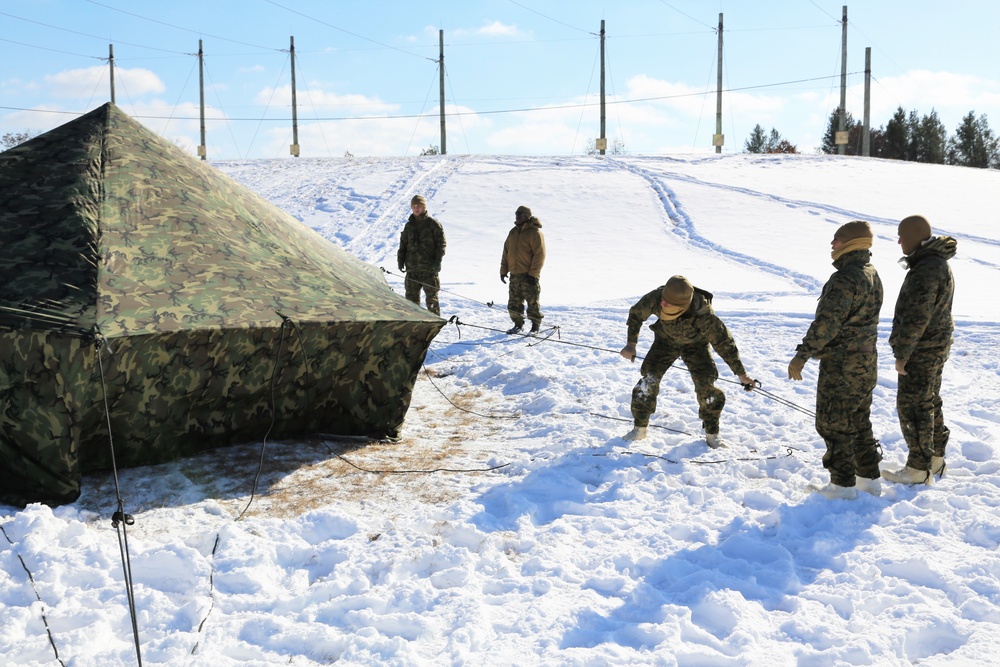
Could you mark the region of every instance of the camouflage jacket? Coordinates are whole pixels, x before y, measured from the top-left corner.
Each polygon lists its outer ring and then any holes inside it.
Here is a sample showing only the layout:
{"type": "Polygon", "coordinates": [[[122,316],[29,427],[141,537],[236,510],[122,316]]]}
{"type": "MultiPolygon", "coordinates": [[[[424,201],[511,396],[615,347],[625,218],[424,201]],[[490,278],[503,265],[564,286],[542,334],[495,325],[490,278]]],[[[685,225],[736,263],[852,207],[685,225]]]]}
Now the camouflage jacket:
{"type": "Polygon", "coordinates": [[[544,263],[546,252],[544,237],[540,230],[542,225],[539,219],[533,216],[528,221],[511,229],[504,244],[500,267],[500,275],[513,274],[528,274],[538,279],[544,263]]]}
{"type": "Polygon", "coordinates": [[[954,326],[951,312],[954,293],[954,280],[948,261],[956,254],[957,242],[953,237],[933,237],[903,259],[908,270],[897,299],[889,343],[896,359],[908,360],[915,349],[932,348],[946,348],[951,345],[954,326]]]}
{"type": "Polygon", "coordinates": [[[426,214],[418,218],[411,214],[401,233],[399,249],[397,255],[397,262],[400,267],[412,272],[421,271],[440,272],[442,260],[445,253],[446,243],[442,225],[435,219],[426,214]]]}
{"type": "Polygon", "coordinates": [[[823,358],[839,353],[854,352],[864,350],[874,351],[877,338],[877,329],[883,297],[883,286],[875,268],[870,262],[871,254],[867,249],[848,252],[833,263],[837,270],[824,285],[817,307],[815,317],[801,344],[797,346],[797,356],[808,358],[823,358]]]}
{"type": "MultiPolygon", "coordinates": [[[[713,294],[695,287],[691,306],[683,315],[673,320],[659,319],[649,327],[657,337],[679,347],[710,344],[716,352],[736,375],[743,375],[746,371],[741,361],[737,347],[727,327],[714,312],[711,302],[713,294]]],[[[633,344],[637,342],[642,324],[652,315],[657,314],[660,310],[660,302],[664,286],[660,286],[644,296],[630,309],[627,324],[627,342],[633,344]]]]}

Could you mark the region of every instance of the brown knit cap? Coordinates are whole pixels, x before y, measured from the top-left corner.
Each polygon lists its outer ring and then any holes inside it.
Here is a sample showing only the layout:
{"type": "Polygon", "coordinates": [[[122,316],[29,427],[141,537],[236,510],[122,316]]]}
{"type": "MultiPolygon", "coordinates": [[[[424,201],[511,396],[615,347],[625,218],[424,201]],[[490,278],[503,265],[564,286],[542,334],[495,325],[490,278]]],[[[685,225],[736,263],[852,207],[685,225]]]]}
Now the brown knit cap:
{"type": "Polygon", "coordinates": [[[426,209],[426,200],[423,196],[418,194],[414,196],[411,200],[411,206],[418,204],[423,205],[426,209]]]}
{"type": "Polygon", "coordinates": [[[904,254],[908,255],[918,248],[923,240],[929,239],[932,234],[931,224],[922,216],[914,215],[905,218],[899,223],[898,230],[898,234],[901,246],[904,254]]]}
{"type": "Polygon", "coordinates": [[[518,215],[523,213],[527,214],[530,218],[531,214],[531,211],[529,207],[522,205],[516,209],[515,214],[518,215]]]}
{"type": "Polygon", "coordinates": [[[675,275],[668,280],[662,291],[662,299],[672,306],[686,306],[690,304],[693,298],[694,288],[690,281],[684,277],[679,275],[675,275]]]}
{"type": "Polygon", "coordinates": [[[856,220],[843,225],[835,232],[834,237],[835,240],[845,243],[851,240],[862,238],[873,238],[873,234],[870,226],[868,222],[856,220]]]}

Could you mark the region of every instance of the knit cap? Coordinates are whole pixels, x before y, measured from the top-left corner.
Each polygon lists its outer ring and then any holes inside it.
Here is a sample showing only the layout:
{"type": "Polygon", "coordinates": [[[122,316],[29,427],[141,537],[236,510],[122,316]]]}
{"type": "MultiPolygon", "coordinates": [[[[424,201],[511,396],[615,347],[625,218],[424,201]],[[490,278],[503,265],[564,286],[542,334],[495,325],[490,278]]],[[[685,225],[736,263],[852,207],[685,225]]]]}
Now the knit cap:
{"type": "Polygon", "coordinates": [[[662,299],[670,305],[687,307],[693,299],[694,288],[690,281],[684,277],[679,275],[675,275],[668,280],[662,291],[662,299]]]}
{"type": "Polygon", "coordinates": [[[856,220],[843,225],[834,233],[834,239],[843,243],[860,238],[873,238],[873,234],[870,226],[868,222],[856,220]]]}
{"type": "Polygon", "coordinates": [[[531,211],[529,207],[521,205],[516,210],[514,214],[519,215],[523,213],[528,215],[530,218],[531,214],[531,211]]]}
{"type": "Polygon", "coordinates": [[[426,201],[424,196],[418,194],[414,196],[411,200],[411,206],[418,204],[423,205],[426,209],[426,201]]]}

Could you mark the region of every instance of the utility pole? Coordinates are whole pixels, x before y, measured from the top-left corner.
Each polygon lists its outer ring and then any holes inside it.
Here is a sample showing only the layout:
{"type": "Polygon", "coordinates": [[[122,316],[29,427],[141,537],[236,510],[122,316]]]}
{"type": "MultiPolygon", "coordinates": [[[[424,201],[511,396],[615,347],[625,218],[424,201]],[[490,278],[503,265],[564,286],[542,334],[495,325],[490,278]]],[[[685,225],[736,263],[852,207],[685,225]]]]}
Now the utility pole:
{"type": "Polygon", "coordinates": [[[198,62],[199,60],[199,81],[200,103],[200,133],[201,143],[198,148],[198,154],[203,161],[207,159],[206,138],[205,111],[204,90],[203,41],[199,38],[198,62]]]}
{"type": "Polygon", "coordinates": [[[447,154],[446,143],[445,97],[445,68],[444,59],[443,28],[439,32],[439,59],[440,95],[440,154],[443,155],[447,154]]]}
{"type": "Polygon", "coordinates": [[[113,105],[115,102],[115,93],[114,70],[114,61],[113,44],[109,44],[109,56],[110,78],[110,100],[113,105]]]}
{"type": "Polygon", "coordinates": [[[600,84],[600,135],[597,147],[601,156],[605,155],[607,146],[606,129],[606,113],[605,90],[605,22],[602,18],[600,32],[600,59],[601,63],[600,84]]]}
{"type": "Polygon", "coordinates": [[[845,4],[842,8],[842,61],[839,117],[838,132],[835,138],[835,142],[837,146],[837,151],[839,155],[844,155],[848,138],[846,134],[846,80],[847,58],[847,7],[845,4]]]}
{"type": "Polygon", "coordinates": [[[718,27],[718,49],[717,98],[716,121],[716,131],[713,137],[713,144],[717,154],[721,154],[724,141],[724,136],[722,132],[722,98],[723,76],[723,14],[720,12],[718,27]]]}
{"type": "Polygon", "coordinates": [[[290,36],[290,43],[291,73],[291,93],[292,113],[293,135],[293,142],[290,148],[290,154],[295,157],[299,157],[300,151],[298,136],[297,113],[295,70],[295,57],[294,36],[290,36]]]}
{"type": "Polygon", "coordinates": [[[871,47],[866,47],[865,54],[865,78],[864,101],[864,113],[862,137],[862,155],[866,157],[870,157],[871,150],[870,141],[870,115],[871,75],[871,47]]]}

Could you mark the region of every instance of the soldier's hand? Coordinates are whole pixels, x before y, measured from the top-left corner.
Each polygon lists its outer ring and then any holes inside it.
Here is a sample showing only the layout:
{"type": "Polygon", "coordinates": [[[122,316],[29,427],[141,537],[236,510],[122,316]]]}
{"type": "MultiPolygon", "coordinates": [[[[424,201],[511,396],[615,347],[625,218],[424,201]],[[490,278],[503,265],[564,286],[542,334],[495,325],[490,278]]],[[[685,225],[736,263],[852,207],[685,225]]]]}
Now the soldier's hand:
{"type": "Polygon", "coordinates": [[[907,375],[905,368],[907,362],[900,359],[895,359],[895,367],[897,374],[903,376],[907,375]]]}
{"type": "Polygon", "coordinates": [[[741,384],[746,391],[752,391],[755,387],[756,382],[753,378],[746,374],[738,376],[738,377],[741,384]]]}
{"type": "Polygon", "coordinates": [[[797,355],[790,362],[788,366],[788,377],[793,380],[800,381],[803,379],[802,374],[802,370],[807,360],[797,355]]]}
{"type": "Polygon", "coordinates": [[[401,262],[399,263],[398,264],[398,270],[401,272],[405,272],[404,265],[405,264],[401,262]]]}
{"type": "Polygon", "coordinates": [[[500,275],[500,279],[502,283],[506,284],[507,283],[506,276],[507,278],[507,274],[501,273],[500,275]]]}
{"type": "Polygon", "coordinates": [[[634,362],[636,355],[636,343],[630,343],[623,347],[620,351],[620,355],[624,358],[630,361],[634,362]]]}
{"type": "Polygon", "coordinates": [[[529,274],[528,273],[525,277],[525,281],[529,284],[533,286],[537,284],[537,279],[529,274]]]}

